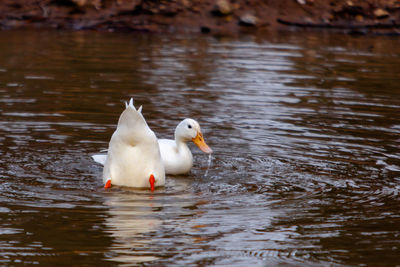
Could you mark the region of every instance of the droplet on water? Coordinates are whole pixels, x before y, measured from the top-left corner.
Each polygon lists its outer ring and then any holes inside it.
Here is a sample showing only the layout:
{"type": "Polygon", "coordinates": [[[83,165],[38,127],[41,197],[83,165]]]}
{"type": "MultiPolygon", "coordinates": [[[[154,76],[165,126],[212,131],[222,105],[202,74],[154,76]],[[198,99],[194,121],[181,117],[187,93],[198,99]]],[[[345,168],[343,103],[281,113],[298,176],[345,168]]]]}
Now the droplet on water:
{"type": "Polygon", "coordinates": [[[205,177],[207,177],[209,169],[210,169],[211,164],[212,154],[210,153],[209,155],[207,168],[205,173],[204,176],[205,177]]]}

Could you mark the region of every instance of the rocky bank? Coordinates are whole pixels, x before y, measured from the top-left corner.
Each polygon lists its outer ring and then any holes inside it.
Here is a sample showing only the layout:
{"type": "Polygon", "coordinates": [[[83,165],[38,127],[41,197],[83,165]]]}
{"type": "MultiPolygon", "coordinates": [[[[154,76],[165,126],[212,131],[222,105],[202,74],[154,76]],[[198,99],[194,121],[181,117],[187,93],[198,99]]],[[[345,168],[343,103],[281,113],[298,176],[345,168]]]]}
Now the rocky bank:
{"type": "Polygon", "coordinates": [[[273,30],[324,30],[363,34],[385,34],[400,35],[400,0],[1,0],[0,5],[0,29],[31,28],[48,28],[74,30],[170,32],[202,32],[214,34],[237,34],[245,32],[250,32],[254,33],[273,30]]]}

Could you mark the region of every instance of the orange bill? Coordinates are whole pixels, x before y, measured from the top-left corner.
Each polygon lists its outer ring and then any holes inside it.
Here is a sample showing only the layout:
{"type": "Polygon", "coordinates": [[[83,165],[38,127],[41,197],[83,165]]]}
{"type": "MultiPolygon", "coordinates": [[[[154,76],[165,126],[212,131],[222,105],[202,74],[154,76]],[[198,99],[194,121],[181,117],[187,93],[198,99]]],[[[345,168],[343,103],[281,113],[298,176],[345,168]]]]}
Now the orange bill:
{"type": "Polygon", "coordinates": [[[198,132],[195,138],[192,139],[193,142],[197,145],[200,150],[208,154],[213,152],[211,148],[205,143],[203,136],[201,132],[198,132]]]}

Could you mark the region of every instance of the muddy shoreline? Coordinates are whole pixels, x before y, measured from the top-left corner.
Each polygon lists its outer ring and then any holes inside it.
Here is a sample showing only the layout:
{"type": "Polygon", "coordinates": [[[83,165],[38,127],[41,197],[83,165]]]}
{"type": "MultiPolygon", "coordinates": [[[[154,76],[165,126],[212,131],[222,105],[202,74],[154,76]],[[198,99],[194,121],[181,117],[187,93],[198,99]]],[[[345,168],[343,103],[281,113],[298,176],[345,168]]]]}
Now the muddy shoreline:
{"type": "Polygon", "coordinates": [[[47,28],[71,30],[126,31],[161,32],[201,32],[215,34],[226,34],[257,33],[266,31],[285,30],[314,30],[333,31],[354,34],[375,34],[400,35],[400,0],[394,0],[266,0],[157,0],[11,0],[2,0],[0,4],[0,29],[4,30],[24,28],[47,28]]]}

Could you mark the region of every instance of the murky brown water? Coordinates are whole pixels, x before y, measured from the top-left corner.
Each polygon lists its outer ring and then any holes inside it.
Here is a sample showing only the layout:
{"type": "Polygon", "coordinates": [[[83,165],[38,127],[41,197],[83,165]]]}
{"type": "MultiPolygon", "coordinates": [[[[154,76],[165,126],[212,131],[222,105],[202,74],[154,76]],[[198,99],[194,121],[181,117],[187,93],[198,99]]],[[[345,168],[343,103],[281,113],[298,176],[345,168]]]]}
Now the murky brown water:
{"type": "Polygon", "coordinates": [[[203,266],[207,265],[244,266],[376,265],[395,266],[400,264],[400,40],[386,37],[355,37],[340,35],[288,33],[264,38],[216,39],[206,36],[185,37],[125,34],[34,32],[0,32],[0,132],[1,217],[0,263],[6,265],[19,263],[104,265],[145,263],[154,266],[203,266]],[[200,121],[206,140],[214,151],[211,169],[206,177],[207,157],[194,147],[195,166],[189,176],[169,177],[165,188],[152,192],[115,188],[105,191],[102,187],[101,175],[102,167],[91,160],[90,156],[106,147],[125,101],[131,97],[144,106],[144,114],[151,128],[161,137],[171,137],[177,123],[184,117],[192,117],[200,121]]]}

